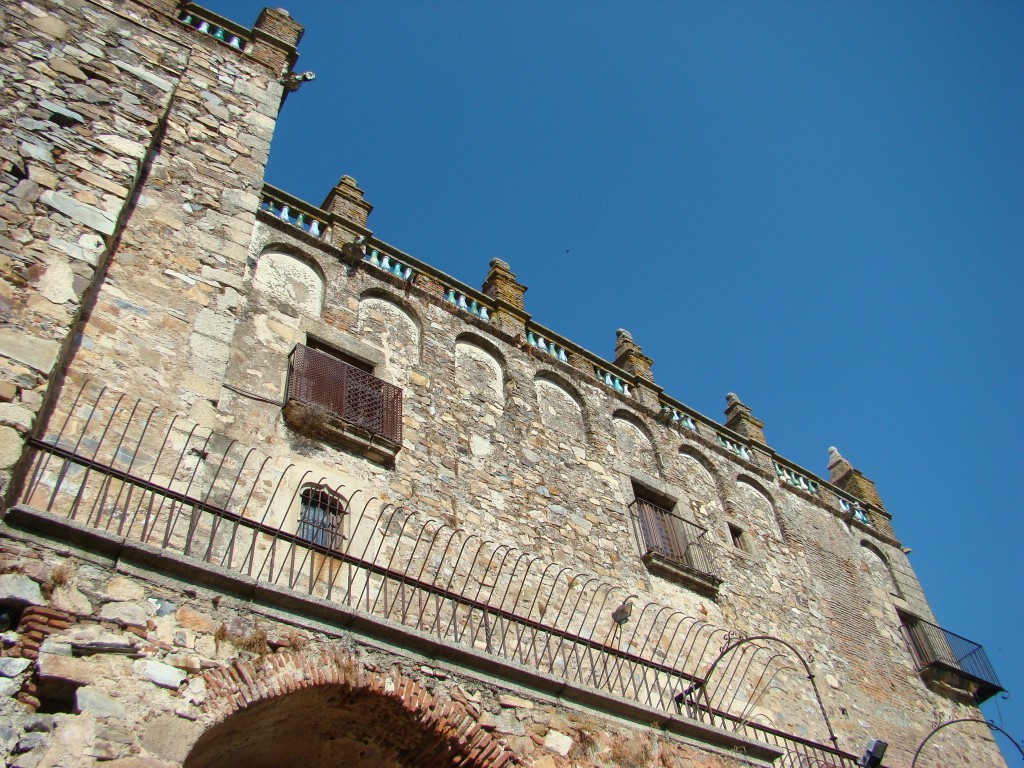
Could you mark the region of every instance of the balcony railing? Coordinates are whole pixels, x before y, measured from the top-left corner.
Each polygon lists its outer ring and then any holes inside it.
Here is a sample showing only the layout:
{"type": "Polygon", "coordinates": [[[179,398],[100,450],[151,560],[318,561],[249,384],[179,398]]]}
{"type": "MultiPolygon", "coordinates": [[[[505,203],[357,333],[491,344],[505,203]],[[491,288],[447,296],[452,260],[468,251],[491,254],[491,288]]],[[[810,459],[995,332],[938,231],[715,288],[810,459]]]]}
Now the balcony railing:
{"type": "MultiPolygon", "coordinates": [[[[638,601],[623,625],[616,617],[629,589],[436,521],[411,509],[366,499],[359,491],[347,497],[315,487],[316,473],[290,463],[285,467],[245,444],[163,413],[159,408],[88,383],[73,401],[61,404],[45,437],[32,439],[21,514],[41,509],[74,525],[116,538],[119,547],[139,545],[167,553],[167,566],[214,564],[217,580],[230,573],[386,622],[430,635],[445,646],[472,650],[581,688],[590,698],[594,692],[699,722],[783,751],[777,765],[855,768],[856,757],[813,737],[814,718],[797,717],[798,736],[762,713],[785,709],[773,693],[801,684],[789,657],[775,653],[749,653],[741,670],[729,665],[725,674],[708,680],[711,664],[734,635],[720,627],[655,602],[638,601]],[[308,530],[309,508],[344,519],[344,532],[332,527],[330,540],[308,530]]],[[[675,546],[691,566],[711,570],[700,527],[689,524],[696,546],[675,546]]],[[[304,365],[308,355],[326,354],[300,346],[292,358],[304,365]]]]}
{"type": "Polygon", "coordinates": [[[347,425],[366,432],[371,439],[381,438],[398,447],[402,439],[402,390],[325,352],[297,344],[290,356],[287,402],[301,407],[303,422],[309,422],[309,410],[329,421],[336,419],[347,425]]]}
{"type": "Polygon", "coordinates": [[[922,672],[936,670],[950,673],[952,681],[959,687],[976,691],[975,696],[979,703],[1004,690],[1001,685],[982,646],[931,623],[915,617],[906,617],[901,629],[912,649],[919,668],[922,672]]]}
{"type": "Polygon", "coordinates": [[[711,548],[705,528],[688,521],[653,503],[642,499],[638,499],[634,502],[636,514],[646,551],[645,557],[656,556],[665,560],[668,564],[705,580],[716,589],[720,582],[714,562],[711,556],[711,548]]]}

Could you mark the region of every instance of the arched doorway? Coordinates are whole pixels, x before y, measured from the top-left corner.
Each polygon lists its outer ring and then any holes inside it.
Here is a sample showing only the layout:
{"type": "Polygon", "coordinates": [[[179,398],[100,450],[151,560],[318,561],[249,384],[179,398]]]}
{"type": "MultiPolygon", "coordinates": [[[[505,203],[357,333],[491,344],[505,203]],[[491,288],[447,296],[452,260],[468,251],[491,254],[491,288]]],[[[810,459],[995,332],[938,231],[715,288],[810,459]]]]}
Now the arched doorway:
{"type": "Polygon", "coordinates": [[[221,704],[219,718],[195,743],[183,764],[185,768],[279,768],[283,765],[337,766],[347,768],[412,768],[416,766],[471,766],[477,768],[520,765],[519,759],[478,726],[463,706],[447,697],[435,696],[418,683],[395,672],[384,673],[354,662],[350,657],[321,654],[310,658],[286,653],[242,662],[207,673],[207,682],[221,704]]]}

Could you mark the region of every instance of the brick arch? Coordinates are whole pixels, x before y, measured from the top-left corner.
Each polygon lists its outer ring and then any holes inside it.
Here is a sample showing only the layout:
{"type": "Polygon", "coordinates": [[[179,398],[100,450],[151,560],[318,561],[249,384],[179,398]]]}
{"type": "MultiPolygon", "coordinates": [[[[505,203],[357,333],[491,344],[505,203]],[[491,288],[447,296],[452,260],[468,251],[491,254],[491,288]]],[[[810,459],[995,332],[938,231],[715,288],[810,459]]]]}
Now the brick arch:
{"type": "Polygon", "coordinates": [[[231,718],[259,705],[317,689],[332,690],[344,696],[373,700],[401,713],[409,724],[419,728],[425,750],[416,755],[414,764],[432,766],[457,765],[469,768],[498,768],[524,765],[518,757],[481,726],[462,704],[447,697],[434,695],[422,685],[395,669],[385,671],[374,665],[361,662],[345,652],[325,650],[311,654],[279,653],[252,659],[236,660],[230,664],[207,671],[204,676],[210,694],[204,733],[195,743],[184,765],[206,765],[195,756],[217,738],[217,729],[230,722],[231,718]]]}

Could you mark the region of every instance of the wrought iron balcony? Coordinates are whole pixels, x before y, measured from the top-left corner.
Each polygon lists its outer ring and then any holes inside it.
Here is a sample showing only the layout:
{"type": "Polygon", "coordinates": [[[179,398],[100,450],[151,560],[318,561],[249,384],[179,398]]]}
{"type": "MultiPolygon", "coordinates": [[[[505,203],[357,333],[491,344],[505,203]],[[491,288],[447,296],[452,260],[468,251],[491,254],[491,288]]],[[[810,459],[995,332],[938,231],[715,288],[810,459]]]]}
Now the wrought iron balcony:
{"type": "Polygon", "coordinates": [[[633,503],[645,551],[643,560],[649,568],[681,579],[699,591],[712,593],[716,592],[721,583],[712,557],[706,529],[682,518],[649,501],[639,498],[633,503]]]}
{"type": "Polygon", "coordinates": [[[982,646],[976,643],[917,617],[905,616],[901,629],[912,650],[922,676],[931,685],[948,690],[955,695],[962,692],[979,703],[1004,690],[995,673],[982,646]]]}
{"type": "Polygon", "coordinates": [[[317,436],[336,439],[360,450],[376,460],[392,459],[402,444],[402,390],[323,351],[297,344],[289,357],[289,372],[285,410],[285,419],[295,428],[317,436]]]}

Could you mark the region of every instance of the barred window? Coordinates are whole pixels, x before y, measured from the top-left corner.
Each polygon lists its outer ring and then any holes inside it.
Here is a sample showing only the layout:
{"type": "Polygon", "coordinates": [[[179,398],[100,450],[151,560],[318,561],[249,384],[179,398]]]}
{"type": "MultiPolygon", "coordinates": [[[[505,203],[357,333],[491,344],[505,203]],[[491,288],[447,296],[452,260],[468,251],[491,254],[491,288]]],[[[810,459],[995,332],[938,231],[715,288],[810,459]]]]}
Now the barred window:
{"type": "Polygon", "coordinates": [[[324,486],[307,486],[301,491],[300,498],[301,503],[298,533],[299,538],[316,545],[331,549],[339,549],[344,538],[341,532],[341,523],[345,510],[343,498],[324,486]]]}

